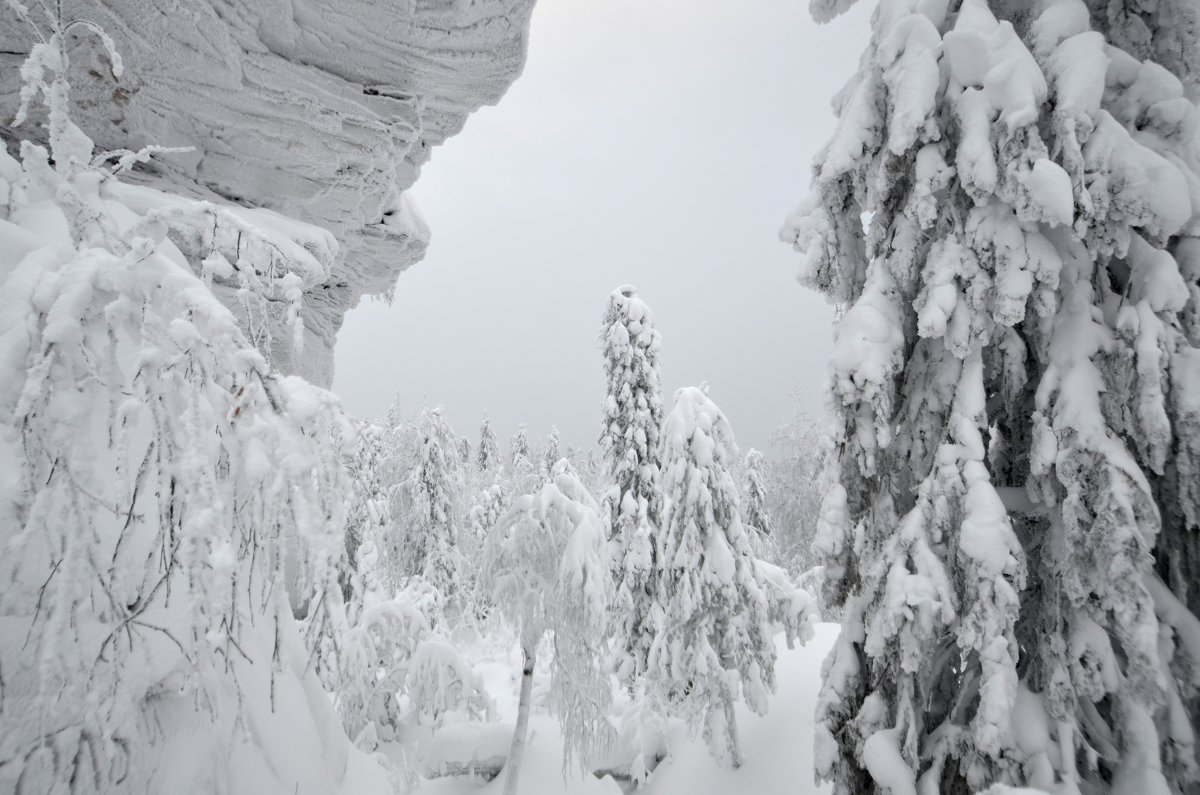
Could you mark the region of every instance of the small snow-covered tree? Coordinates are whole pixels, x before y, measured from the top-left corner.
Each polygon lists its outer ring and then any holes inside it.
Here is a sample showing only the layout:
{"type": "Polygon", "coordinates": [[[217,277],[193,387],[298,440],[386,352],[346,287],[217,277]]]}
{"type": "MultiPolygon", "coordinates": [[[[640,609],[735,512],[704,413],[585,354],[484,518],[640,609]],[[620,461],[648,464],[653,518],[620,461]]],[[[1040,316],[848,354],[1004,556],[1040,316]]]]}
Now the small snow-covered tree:
{"type": "Polygon", "coordinates": [[[480,426],[480,437],[477,452],[477,462],[479,470],[483,472],[491,472],[501,461],[500,452],[497,439],[491,426],[489,417],[485,414],[480,426]]]}
{"type": "Polygon", "coordinates": [[[368,752],[374,751],[381,741],[392,741],[397,738],[403,723],[400,695],[404,692],[408,666],[418,645],[430,632],[429,620],[412,600],[402,593],[400,598],[380,602],[364,609],[359,619],[340,640],[342,648],[338,660],[340,667],[336,672],[334,692],[335,704],[347,733],[357,746],[368,752]]]}
{"type": "Polygon", "coordinates": [[[529,442],[525,423],[519,423],[509,445],[509,461],[507,469],[507,475],[510,486],[513,492],[525,491],[534,487],[538,480],[537,470],[529,442]]]}
{"type": "Polygon", "coordinates": [[[757,549],[772,545],[774,541],[773,522],[769,511],[763,454],[752,447],[745,456],[743,464],[743,523],[751,535],[752,543],[757,549]]]}
{"type": "Polygon", "coordinates": [[[407,514],[411,511],[411,498],[409,486],[423,437],[420,426],[420,414],[414,415],[404,409],[398,397],[388,409],[380,423],[377,442],[379,450],[375,465],[375,475],[383,495],[383,500],[376,508],[381,523],[377,530],[378,572],[387,592],[394,595],[403,589],[406,581],[412,574],[408,567],[411,556],[406,548],[408,537],[404,531],[407,514]]]}
{"type": "Polygon", "coordinates": [[[478,490],[473,504],[468,511],[466,529],[459,537],[459,547],[462,554],[463,566],[462,575],[464,596],[472,600],[474,616],[479,619],[485,618],[490,612],[490,598],[478,588],[478,574],[482,561],[484,544],[493,529],[509,509],[512,499],[502,478],[498,476],[495,482],[478,490]]]}
{"type": "Polygon", "coordinates": [[[436,730],[442,726],[447,716],[456,713],[474,720],[485,718],[491,712],[491,706],[478,675],[473,671],[456,647],[446,641],[431,639],[423,642],[417,647],[409,664],[405,682],[412,722],[436,730]]]}
{"type": "Polygon", "coordinates": [[[775,653],[767,594],[757,572],[748,534],[742,523],[736,483],[729,469],[737,463],[737,450],[728,420],[702,389],[685,387],[675,394],[675,404],[664,425],[661,440],[663,487],[667,510],[657,544],[656,566],[657,632],[649,653],[646,687],[672,713],[703,729],[703,734],[713,757],[737,767],[741,762],[734,707],[739,693],[753,712],[766,713],[768,693],[773,691],[775,653]]]}
{"type": "Polygon", "coordinates": [[[498,482],[480,491],[475,504],[471,509],[469,515],[469,523],[473,533],[480,539],[485,539],[500,519],[508,510],[511,500],[503,484],[498,482]]]}
{"type": "Polygon", "coordinates": [[[562,457],[560,449],[560,435],[557,426],[552,426],[546,442],[546,446],[542,453],[539,468],[539,472],[545,479],[549,479],[554,466],[562,457]]]}
{"type": "MultiPolygon", "coordinates": [[[[842,634],[826,667],[817,726],[817,773],[840,793],[975,792],[997,783],[1064,792],[1185,792],[1200,786],[1194,737],[1200,725],[1195,673],[1200,662],[1195,532],[1200,528],[1200,406],[1200,214],[1196,97],[1200,16],[1194,3],[1176,0],[1147,4],[1086,0],[964,0],[946,5],[883,2],[873,18],[871,43],[858,73],[837,97],[838,129],[816,163],[812,191],[783,234],[802,254],[801,279],[842,306],[830,379],[838,422],[817,541],[826,563],[827,597],[846,608],[842,634]]],[[[815,0],[813,15],[825,20],[852,4],[843,0],[815,0]]]]}
{"type": "Polygon", "coordinates": [[[606,381],[602,431],[599,441],[609,471],[601,505],[615,551],[613,561],[617,588],[614,606],[614,630],[617,635],[620,677],[630,685],[643,676],[655,630],[652,612],[655,601],[655,538],[661,526],[662,500],[660,486],[659,434],[664,417],[659,372],[660,335],[654,326],[653,315],[631,285],[620,287],[609,296],[600,332],[606,381]]]}
{"type": "Polygon", "coordinates": [[[356,425],[357,435],[345,458],[352,489],[347,509],[345,553],[340,580],[349,618],[353,622],[362,606],[363,583],[355,583],[355,578],[361,571],[359,548],[364,542],[376,546],[387,522],[388,502],[380,465],[384,456],[384,434],[381,428],[359,421],[356,425]]]}
{"type": "MultiPolygon", "coordinates": [[[[604,484],[608,477],[607,466],[598,454],[596,448],[590,448],[585,452],[568,450],[568,456],[579,475],[581,480],[588,488],[590,493],[603,495],[605,488],[604,484]]],[[[605,515],[602,502],[602,517],[605,515]]]]}
{"type": "Polygon", "coordinates": [[[439,591],[448,603],[460,597],[461,556],[456,546],[461,517],[460,510],[461,469],[457,439],[439,407],[422,412],[415,459],[406,479],[396,492],[402,503],[392,514],[393,531],[402,537],[400,571],[404,579],[419,577],[439,591]]]}
{"type": "Polygon", "coordinates": [[[525,423],[519,423],[509,445],[509,465],[515,470],[525,470],[532,469],[532,455],[525,423]]]}
{"type": "Polygon", "coordinates": [[[828,446],[817,422],[803,407],[799,395],[793,397],[794,405],[792,416],[772,433],[771,443],[777,453],[770,459],[763,461],[767,505],[773,522],[775,546],[779,560],[794,577],[810,571],[817,563],[812,548],[822,497],[822,472],[828,446]]]}
{"type": "Polygon", "coordinates": [[[547,632],[553,634],[554,654],[550,664],[552,700],[564,733],[564,767],[574,759],[582,763],[588,754],[603,750],[611,735],[608,714],[612,694],[609,677],[602,664],[605,629],[612,588],[605,536],[597,505],[564,459],[556,464],[553,479],[536,492],[518,497],[488,538],[479,582],[496,606],[516,626],[523,657],[517,724],[505,773],[504,793],[513,795],[516,789],[526,737],[538,643],[547,632]]]}
{"type": "Polygon", "coordinates": [[[488,706],[478,678],[454,647],[435,636],[431,627],[437,619],[439,595],[429,593],[430,585],[418,581],[392,598],[368,605],[359,620],[342,635],[333,700],[347,732],[361,750],[374,752],[381,742],[404,741],[406,731],[420,725],[438,729],[447,713],[458,711],[477,719],[486,713],[488,706]]]}

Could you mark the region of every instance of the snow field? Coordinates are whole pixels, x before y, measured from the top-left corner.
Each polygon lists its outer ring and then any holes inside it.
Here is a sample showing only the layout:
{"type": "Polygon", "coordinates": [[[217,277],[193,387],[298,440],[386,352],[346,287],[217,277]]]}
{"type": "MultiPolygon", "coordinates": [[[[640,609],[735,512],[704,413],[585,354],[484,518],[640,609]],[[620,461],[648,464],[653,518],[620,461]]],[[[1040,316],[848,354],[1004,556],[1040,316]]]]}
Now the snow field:
{"type": "MultiPolygon", "coordinates": [[[[736,707],[744,762],[740,769],[728,769],[713,759],[701,736],[690,736],[684,724],[672,721],[665,742],[669,754],[638,792],[649,795],[801,795],[828,791],[830,787],[813,783],[813,720],[822,664],[840,629],[835,623],[815,624],[815,635],[806,645],[788,649],[782,635],[775,637],[777,692],[769,698],[768,714],[759,717],[739,701],[736,707]]],[[[436,753],[448,759],[486,759],[507,752],[512,724],[516,716],[521,654],[516,644],[509,652],[474,665],[495,705],[500,724],[462,724],[447,726],[436,753]]],[[[530,731],[518,792],[522,795],[620,795],[630,786],[570,770],[565,780],[562,765],[562,737],[557,720],[540,709],[530,720],[530,731]]],[[[465,777],[425,779],[416,788],[413,795],[499,795],[503,785],[503,774],[489,783],[465,777]]],[[[535,679],[534,702],[547,690],[545,665],[540,665],[535,679]]]]}

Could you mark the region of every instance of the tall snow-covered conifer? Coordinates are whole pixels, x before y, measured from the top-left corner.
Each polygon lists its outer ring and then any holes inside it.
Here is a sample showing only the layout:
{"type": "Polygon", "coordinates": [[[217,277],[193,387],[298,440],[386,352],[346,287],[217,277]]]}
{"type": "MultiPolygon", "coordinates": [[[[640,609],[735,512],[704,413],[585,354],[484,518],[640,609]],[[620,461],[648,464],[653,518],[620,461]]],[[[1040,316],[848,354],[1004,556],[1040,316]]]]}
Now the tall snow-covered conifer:
{"type": "MultiPolygon", "coordinates": [[[[818,712],[816,772],[840,793],[973,792],[1000,781],[1060,792],[1177,792],[1198,786],[1196,670],[1200,663],[1197,531],[1200,527],[1200,200],[1197,140],[1197,7],[1183,0],[1138,4],[1097,0],[881,2],[860,71],[834,100],[840,125],[816,164],[812,192],[783,233],[803,256],[800,279],[842,306],[830,378],[841,425],[817,538],[827,569],[827,597],[846,608],[843,633],[827,666],[818,712]]],[[[853,0],[814,0],[818,21],[842,12],[853,0]]]]}
{"type": "Polygon", "coordinates": [[[661,446],[663,492],[667,505],[664,524],[657,539],[655,590],[660,612],[659,629],[650,650],[646,677],[647,691],[665,705],[667,711],[703,727],[704,737],[713,756],[736,767],[741,762],[734,708],[739,688],[747,705],[760,715],[766,711],[768,693],[774,689],[775,650],[766,591],[758,578],[749,536],[742,524],[736,484],[730,470],[738,458],[731,426],[719,409],[700,388],[683,388],[676,393],[675,404],[663,427],[661,446]]]}
{"type": "Polygon", "coordinates": [[[654,326],[654,317],[633,286],[625,285],[614,291],[609,297],[600,333],[607,387],[600,444],[608,465],[608,487],[600,503],[615,550],[613,561],[617,584],[614,608],[620,655],[619,671],[624,681],[633,682],[644,673],[655,630],[652,613],[654,598],[655,537],[661,524],[659,436],[663,415],[659,370],[660,335],[654,326]]]}

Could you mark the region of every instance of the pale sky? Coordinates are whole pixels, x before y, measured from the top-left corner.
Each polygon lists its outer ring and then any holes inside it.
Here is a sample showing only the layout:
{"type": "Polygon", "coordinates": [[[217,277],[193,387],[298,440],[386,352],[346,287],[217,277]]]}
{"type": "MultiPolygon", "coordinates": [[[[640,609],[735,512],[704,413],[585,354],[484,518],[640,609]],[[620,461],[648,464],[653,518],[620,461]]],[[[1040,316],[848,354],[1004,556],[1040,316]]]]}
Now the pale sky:
{"type": "Polygon", "coordinates": [[[485,407],[504,446],[520,421],[537,440],[556,424],[565,445],[592,446],[598,436],[604,384],[597,334],[607,295],[620,284],[633,283],[654,313],[663,338],[662,375],[667,409],[677,388],[708,381],[711,396],[729,417],[741,448],[767,448],[770,432],[790,414],[792,391],[805,390],[809,409],[818,410],[831,342],[832,308],[794,281],[798,255],[777,240],[777,230],[808,189],[811,161],[834,128],[830,100],[854,71],[867,42],[867,3],[827,27],[812,23],[803,0],[541,0],[535,10],[526,70],[496,107],[484,108],[470,118],[463,132],[435,151],[412,192],[434,236],[427,257],[400,277],[393,305],[369,299],[350,312],[337,341],[335,389],[351,414],[377,418],[398,394],[406,409],[442,404],[455,430],[475,442],[485,407]]]}

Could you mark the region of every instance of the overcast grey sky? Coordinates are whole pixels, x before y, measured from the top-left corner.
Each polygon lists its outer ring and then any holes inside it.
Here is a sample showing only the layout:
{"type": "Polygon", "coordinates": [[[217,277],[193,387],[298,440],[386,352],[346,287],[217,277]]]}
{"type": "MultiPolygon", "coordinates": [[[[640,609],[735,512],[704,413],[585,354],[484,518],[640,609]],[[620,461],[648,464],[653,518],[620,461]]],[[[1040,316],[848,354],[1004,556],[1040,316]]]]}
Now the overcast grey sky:
{"type": "Polygon", "coordinates": [[[633,282],[654,313],[663,338],[662,366],[665,403],[680,386],[709,382],[711,395],[730,419],[742,449],[767,446],[771,430],[788,416],[792,391],[806,389],[810,408],[817,409],[831,342],[832,308],[794,281],[797,256],[777,239],[777,229],[808,188],[811,161],[834,127],[830,99],[854,71],[867,40],[867,3],[831,25],[819,27],[809,19],[804,0],[542,0],[535,11],[526,70],[497,107],[481,109],[463,131],[435,152],[413,192],[434,237],[426,259],[399,277],[394,304],[366,300],[348,315],[337,344],[335,388],[352,414],[380,416],[398,393],[405,408],[442,404],[457,432],[475,440],[485,407],[503,444],[522,421],[538,439],[557,424],[565,445],[591,446],[598,434],[604,385],[597,335],[606,297],[616,286],[633,282]]]}

